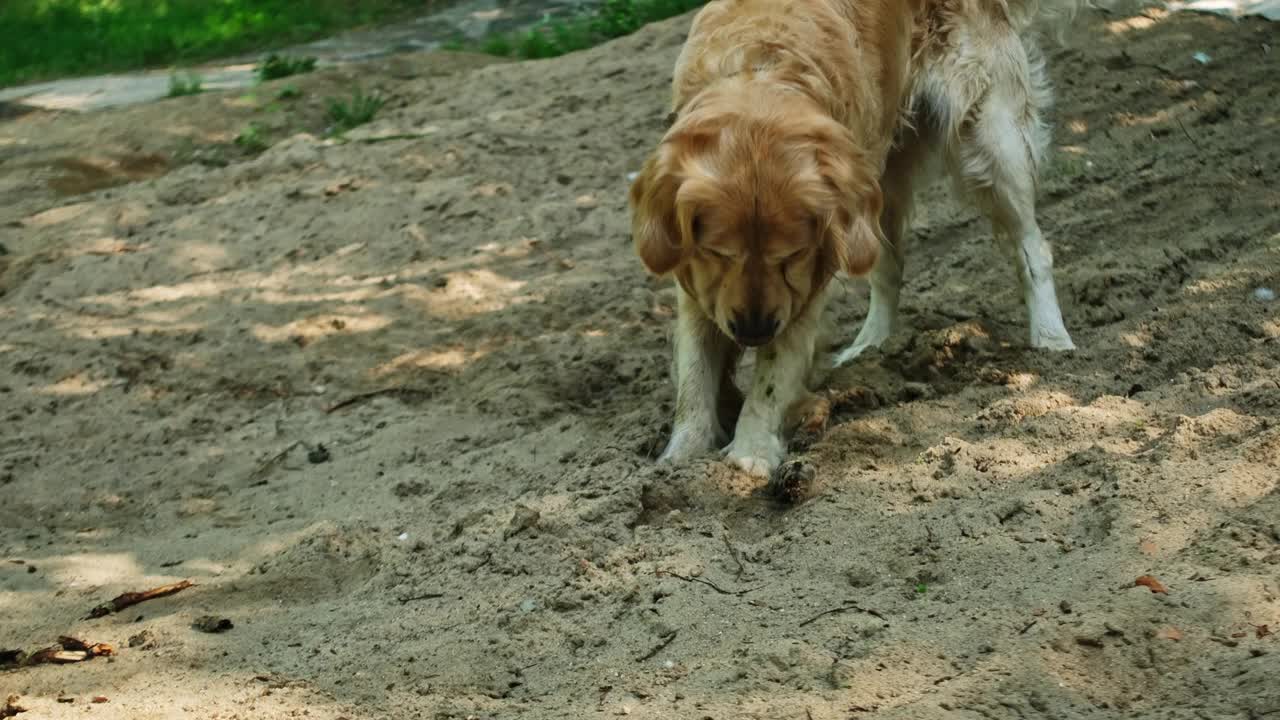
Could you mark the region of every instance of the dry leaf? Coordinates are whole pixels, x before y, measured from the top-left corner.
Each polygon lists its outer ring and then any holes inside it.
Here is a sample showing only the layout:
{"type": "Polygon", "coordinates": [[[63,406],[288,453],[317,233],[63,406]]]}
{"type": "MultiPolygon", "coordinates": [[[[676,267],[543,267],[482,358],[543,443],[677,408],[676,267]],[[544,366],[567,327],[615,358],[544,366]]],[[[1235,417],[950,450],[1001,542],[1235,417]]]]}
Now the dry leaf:
{"type": "Polygon", "coordinates": [[[1149,539],[1145,539],[1140,542],[1139,547],[1140,551],[1144,554],[1150,556],[1157,554],[1158,550],[1158,546],[1154,542],[1149,539]]]}
{"type": "Polygon", "coordinates": [[[49,663],[58,664],[77,663],[97,657],[111,656],[115,653],[112,646],[106,643],[90,644],[76,638],[61,635],[58,639],[58,644],[38,651],[25,660],[25,664],[32,665],[49,663]]]}
{"type": "Polygon", "coordinates": [[[95,704],[100,704],[110,702],[108,698],[104,696],[96,696],[92,698],[91,702],[95,704]]]}
{"type": "Polygon", "coordinates": [[[26,708],[18,705],[19,695],[9,695],[4,705],[0,707],[0,718],[11,718],[21,713],[27,712],[26,708]]]}
{"type": "Polygon", "coordinates": [[[350,179],[345,179],[329,185],[324,188],[324,194],[327,196],[333,196],[349,189],[353,190],[359,188],[359,180],[352,178],[350,179]]]}
{"type": "Polygon", "coordinates": [[[1168,594],[1168,589],[1157,579],[1150,575],[1143,575],[1135,580],[1135,586],[1143,586],[1149,588],[1153,593],[1168,594]]]}
{"type": "Polygon", "coordinates": [[[1179,629],[1170,626],[1159,630],[1155,633],[1157,638],[1175,641],[1179,641],[1182,639],[1183,635],[1179,629]]]}
{"type": "Polygon", "coordinates": [[[1259,639],[1266,637],[1272,634],[1270,630],[1268,625],[1264,624],[1255,626],[1256,637],[1259,639]]]}

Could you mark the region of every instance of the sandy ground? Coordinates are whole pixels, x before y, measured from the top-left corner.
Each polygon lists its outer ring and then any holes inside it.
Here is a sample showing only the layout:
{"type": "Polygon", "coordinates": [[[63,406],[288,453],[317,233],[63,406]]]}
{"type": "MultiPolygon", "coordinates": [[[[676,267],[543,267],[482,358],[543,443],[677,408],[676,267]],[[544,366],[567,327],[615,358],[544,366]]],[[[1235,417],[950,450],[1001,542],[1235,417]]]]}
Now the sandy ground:
{"type": "MultiPolygon", "coordinates": [[[[27,115],[0,124],[0,649],[40,649],[64,634],[115,646],[114,658],[0,670],[0,699],[15,693],[28,718],[643,718],[833,720],[851,718],[1280,718],[1280,303],[1255,300],[1255,287],[1280,288],[1280,150],[1276,26],[1259,21],[1089,13],[1076,23],[1069,48],[1050,50],[1059,96],[1057,153],[1043,183],[1042,225],[1056,244],[1063,309],[1080,350],[1067,356],[1027,352],[1016,281],[977,215],[931,191],[915,233],[902,336],[825,381],[835,407],[826,433],[794,443],[815,476],[789,504],[711,458],[667,471],[652,465],[673,401],[667,374],[671,287],[645,277],[629,246],[624,180],[662,131],[669,72],[689,18],[675,19],[593,51],[539,64],[493,64],[421,55],[413,71],[363,70],[394,102],[346,145],[298,133],[261,155],[192,163],[174,127],[228,133],[242,124],[231,98],[196,97],[89,117],[27,115]],[[153,170],[82,187],[61,185],[66,160],[127,157],[156,155],[153,170]],[[189,578],[197,587],[99,619],[81,618],[114,595],[189,578]],[[216,635],[192,627],[206,614],[235,624],[216,635]],[[1163,582],[1166,594],[1134,584],[1144,574],[1163,582]]],[[[865,287],[852,281],[834,309],[847,342],[866,308],[865,287]]]]}

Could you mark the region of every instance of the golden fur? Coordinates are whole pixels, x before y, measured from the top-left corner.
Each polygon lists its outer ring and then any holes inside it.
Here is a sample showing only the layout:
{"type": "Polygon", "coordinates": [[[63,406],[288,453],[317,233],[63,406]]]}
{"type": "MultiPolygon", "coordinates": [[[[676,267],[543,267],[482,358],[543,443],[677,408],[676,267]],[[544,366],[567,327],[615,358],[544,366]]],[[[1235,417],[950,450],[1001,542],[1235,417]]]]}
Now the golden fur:
{"type": "Polygon", "coordinates": [[[1039,53],[1026,30],[1036,16],[1075,9],[1071,0],[716,0],[697,13],[673,73],[672,126],[645,163],[630,192],[634,245],[643,264],[656,275],[674,274],[681,295],[675,338],[676,424],[663,459],[680,460],[725,441],[736,424],[727,454],[739,466],[758,475],[772,472],[784,456],[780,425],[788,407],[802,399],[827,288],[834,274],[871,275],[872,306],[858,339],[836,359],[842,363],[884,340],[895,327],[906,231],[914,189],[941,165],[961,192],[985,211],[1017,259],[1030,317],[1033,346],[1070,349],[1053,290],[1049,253],[1034,219],[1035,174],[1048,137],[1039,117],[1048,100],[1039,53]],[[759,347],[756,374],[743,406],[730,377],[742,347],[759,347]]]}

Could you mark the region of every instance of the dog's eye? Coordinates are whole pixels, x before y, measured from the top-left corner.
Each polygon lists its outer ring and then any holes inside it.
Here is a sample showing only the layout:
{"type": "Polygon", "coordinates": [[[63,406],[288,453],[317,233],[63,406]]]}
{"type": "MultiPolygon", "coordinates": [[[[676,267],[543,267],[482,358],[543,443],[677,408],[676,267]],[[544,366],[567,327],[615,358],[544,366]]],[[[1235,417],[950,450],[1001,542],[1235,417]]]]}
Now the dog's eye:
{"type": "Polygon", "coordinates": [[[780,258],[778,262],[783,265],[790,264],[802,260],[810,250],[807,248],[801,248],[790,253],[780,258]]]}

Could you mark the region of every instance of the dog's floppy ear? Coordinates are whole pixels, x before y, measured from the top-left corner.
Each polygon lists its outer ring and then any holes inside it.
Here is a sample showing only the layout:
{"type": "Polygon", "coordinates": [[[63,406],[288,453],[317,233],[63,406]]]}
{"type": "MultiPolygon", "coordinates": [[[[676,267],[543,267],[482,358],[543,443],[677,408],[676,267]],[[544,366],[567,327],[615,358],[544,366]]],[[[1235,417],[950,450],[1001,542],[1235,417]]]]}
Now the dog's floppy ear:
{"type": "Polygon", "coordinates": [[[631,211],[632,236],[636,251],[646,268],[655,275],[664,275],[675,269],[684,255],[681,223],[677,209],[677,196],[681,183],[674,165],[673,148],[664,143],[648,158],[630,190],[629,196],[631,211]]]}
{"type": "Polygon", "coordinates": [[[851,276],[863,276],[875,265],[885,241],[880,221],[883,204],[883,195],[870,164],[862,159],[846,129],[840,128],[821,131],[815,135],[818,168],[830,194],[815,212],[824,253],[834,269],[841,270],[851,276]]]}

